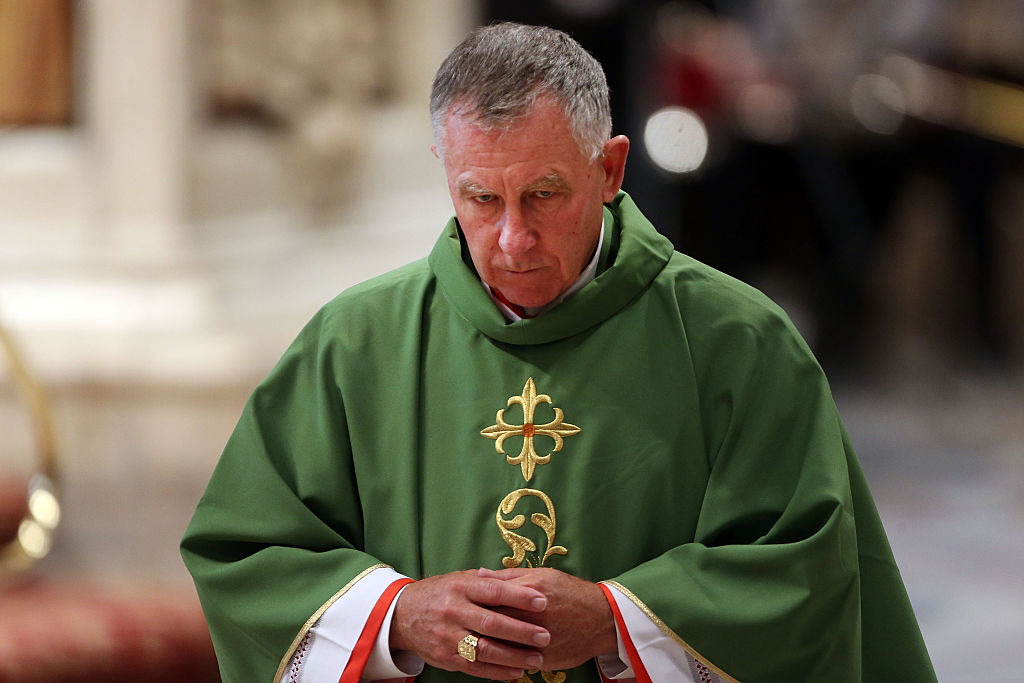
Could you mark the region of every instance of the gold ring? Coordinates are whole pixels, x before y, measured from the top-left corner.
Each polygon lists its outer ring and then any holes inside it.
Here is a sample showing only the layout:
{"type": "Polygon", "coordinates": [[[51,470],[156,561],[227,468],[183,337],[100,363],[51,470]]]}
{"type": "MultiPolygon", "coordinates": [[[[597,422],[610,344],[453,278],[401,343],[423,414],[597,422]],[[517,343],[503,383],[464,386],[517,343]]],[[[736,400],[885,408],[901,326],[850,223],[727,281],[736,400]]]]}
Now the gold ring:
{"type": "Polygon", "coordinates": [[[478,638],[470,633],[458,642],[458,655],[469,662],[474,662],[477,656],[476,647],[478,643],[478,638]]]}

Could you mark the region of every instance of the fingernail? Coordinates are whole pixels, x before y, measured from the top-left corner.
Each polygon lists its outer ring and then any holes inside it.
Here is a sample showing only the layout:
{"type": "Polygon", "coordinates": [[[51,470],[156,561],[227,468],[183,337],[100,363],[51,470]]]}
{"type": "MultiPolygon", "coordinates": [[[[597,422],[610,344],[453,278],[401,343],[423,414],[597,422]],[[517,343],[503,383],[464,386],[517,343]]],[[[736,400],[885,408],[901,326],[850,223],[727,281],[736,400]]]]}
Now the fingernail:
{"type": "Polygon", "coordinates": [[[534,635],[533,639],[536,644],[543,647],[549,644],[551,639],[550,633],[546,632],[539,632],[534,635]]]}
{"type": "Polygon", "coordinates": [[[529,667],[534,668],[540,668],[543,663],[543,656],[539,655],[530,655],[527,659],[527,663],[529,667]]]}
{"type": "Polygon", "coordinates": [[[545,597],[539,597],[532,599],[531,604],[534,609],[538,611],[543,611],[546,607],[547,601],[545,597]]]}

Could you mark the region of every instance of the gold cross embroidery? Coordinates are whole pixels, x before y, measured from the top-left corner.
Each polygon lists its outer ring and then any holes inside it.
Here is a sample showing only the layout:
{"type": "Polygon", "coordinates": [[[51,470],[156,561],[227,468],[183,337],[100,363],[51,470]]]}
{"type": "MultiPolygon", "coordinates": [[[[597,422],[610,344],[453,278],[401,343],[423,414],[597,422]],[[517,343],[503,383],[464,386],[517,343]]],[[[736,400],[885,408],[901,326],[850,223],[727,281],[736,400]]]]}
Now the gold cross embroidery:
{"type": "Polygon", "coordinates": [[[539,403],[553,403],[547,394],[538,394],[532,377],[527,380],[522,395],[508,398],[507,407],[518,404],[523,408],[525,422],[521,425],[512,425],[505,421],[504,416],[505,409],[497,410],[496,423],[480,432],[485,437],[496,441],[495,447],[498,454],[506,454],[506,461],[512,465],[520,464],[525,481],[531,481],[536,465],[548,463],[552,453],[562,450],[565,437],[575,435],[581,431],[580,427],[564,421],[563,410],[554,406],[555,419],[544,425],[534,425],[534,412],[539,403]],[[507,455],[503,449],[503,443],[508,437],[520,435],[525,439],[519,455],[514,457],[507,455]],[[534,437],[538,434],[550,437],[554,442],[554,449],[545,456],[538,455],[534,447],[534,437]]]}

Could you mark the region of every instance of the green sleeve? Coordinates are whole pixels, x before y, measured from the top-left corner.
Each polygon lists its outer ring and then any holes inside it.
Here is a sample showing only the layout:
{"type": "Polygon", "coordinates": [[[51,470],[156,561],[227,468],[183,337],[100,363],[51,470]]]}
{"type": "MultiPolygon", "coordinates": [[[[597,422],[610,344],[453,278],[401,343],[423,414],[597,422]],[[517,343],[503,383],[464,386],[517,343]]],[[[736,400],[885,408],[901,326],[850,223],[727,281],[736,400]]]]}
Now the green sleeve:
{"type": "Polygon", "coordinates": [[[271,681],[312,617],[356,577],[379,561],[363,551],[362,517],[352,463],[344,408],[333,374],[331,345],[322,339],[323,312],[305,328],[270,375],[253,393],[202,497],[181,544],[182,556],[194,579],[212,635],[224,681],[234,682],[271,681]]]}
{"type": "Polygon", "coordinates": [[[850,681],[873,680],[934,681],[934,676],[891,554],[820,367],[781,310],[758,305],[756,314],[722,319],[692,317],[691,351],[698,387],[709,475],[694,539],[628,571],[613,580],[672,637],[694,655],[727,676],[742,681],[850,681]],[[862,648],[862,611],[883,610],[906,638],[903,662],[863,662],[873,655],[862,648]],[[886,671],[884,678],[861,678],[868,669],[886,671]],[[862,557],[861,534],[870,546],[870,558],[862,557]],[[872,564],[869,577],[862,568],[866,560],[872,564]]]}

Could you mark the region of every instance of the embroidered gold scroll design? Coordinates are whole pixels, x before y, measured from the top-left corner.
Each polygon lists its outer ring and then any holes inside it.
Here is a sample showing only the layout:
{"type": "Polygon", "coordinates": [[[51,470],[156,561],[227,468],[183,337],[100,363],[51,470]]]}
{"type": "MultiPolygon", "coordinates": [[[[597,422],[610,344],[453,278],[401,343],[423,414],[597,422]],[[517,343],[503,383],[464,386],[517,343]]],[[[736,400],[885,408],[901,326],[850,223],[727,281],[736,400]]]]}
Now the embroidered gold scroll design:
{"type": "Polygon", "coordinates": [[[509,397],[507,407],[517,404],[522,407],[524,414],[523,424],[517,425],[511,424],[504,419],[505,408],[496,412],[496,423],[479,432],[485,437],[496,441],[495,448],[497,453],[506,455],[508,464],[521,466],[524,479],[528,482],[532,479],[536,465],[549,463],[552,453],[562,450],[565,438],[577,434],[581,431],[580,427],[564,421],[563,411],[559,408],[553,407],[555,419],[543,425],[535,425],[534,418],[536,407],[541,403],[553,404],[549,395],[537,393],[535,382],[531,376],[527,381],[521,395],[509,397]],[[550,437],[554,442],[554,449],[546,455],[540,456],[535,449],[534,438],[538,434],[550,437]],[[523,436],[523,444],[518,456],[511,456],[505,453],[503,446],[505,440],[511,436],[523,436]]]}
{"type": "Polygon", "coordinates": [[[507,495],[499,505],[496,515],[496,522],[503,538],[514,554],[502,558],[502,565],[506,568],[518,568],[525,562],[530,568],[543,566],[552,555],[567,555],[567,548],[554,544],[556,529],[556,519],[554,505],[550,498],[543,492],[535,489],[519,489],[507,495]],[[533,553],[538,549],[533,541],[513,531],[522,527],[525,522],[525,515],[519,514],[510,519],[506,519],[502,516],[511,514],[520,500],[528,495],[540,498],[546,506],[547,514],[535,513],[530,516],[532,523],[543,530],[547,539],[547,546],[542,556],[534,556],[535,563],[526,557],[526,552],[533,553]]]}
{"type": "Polygon", "coordinates": [[[533,683],[533,681],[528,674],[535,674],[539,672],[542,678],[545,683],[564,683],[567,677],[564,672],[559,672],[541,671],[534,669],[527,672],[521,677],[514,681],[510,681],[507,683],[533,683]]]}
{"type": "MultiPolygon", "coordinates": [[[[534,496],[540,498],[544,503],[548,514],[534,513],[530,516],[532,523],[544,531],[547,541],[547,546],[543,555],[539,557],[535,556],[537,567],[542,567],[552,555],[567,555],[567,550],[564,546],[554,545],[557,523],[554,505],[549,496],[537,489],[519,489],[507,495],[499,505],[496,514],[496,522],[503,538],[514,554],[502,558],[502,565],[506,568],[518,568],[525,562],[528,567],[533,568],[535,564],[525,556],[527,552],[534,553],[538,548],[533,541],[513,531],[522,527],[525,523],[525,515],[519,514],[510,519],[505,519],[504,515],[510,515],[523,497],[534,496]]],[[[564,672],[530,670],[518,679],[506,683],[534,683],[529,674],[540,674],[544,683],[564,683],[567,677],[564,672]]]]}

